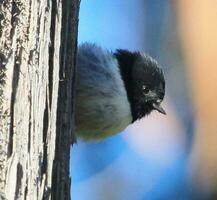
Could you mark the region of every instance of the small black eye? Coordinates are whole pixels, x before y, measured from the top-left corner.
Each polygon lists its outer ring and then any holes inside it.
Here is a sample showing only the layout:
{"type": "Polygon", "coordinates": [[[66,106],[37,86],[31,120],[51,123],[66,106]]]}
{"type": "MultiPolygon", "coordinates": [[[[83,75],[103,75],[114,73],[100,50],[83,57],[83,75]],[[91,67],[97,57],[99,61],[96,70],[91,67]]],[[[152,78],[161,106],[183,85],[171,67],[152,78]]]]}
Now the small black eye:
{"type": "Polygon", "coordinates": [[[150,93],[149,92],[150,90],[147,86],[143,86],[142,89],[144,94],[150,93]]]}

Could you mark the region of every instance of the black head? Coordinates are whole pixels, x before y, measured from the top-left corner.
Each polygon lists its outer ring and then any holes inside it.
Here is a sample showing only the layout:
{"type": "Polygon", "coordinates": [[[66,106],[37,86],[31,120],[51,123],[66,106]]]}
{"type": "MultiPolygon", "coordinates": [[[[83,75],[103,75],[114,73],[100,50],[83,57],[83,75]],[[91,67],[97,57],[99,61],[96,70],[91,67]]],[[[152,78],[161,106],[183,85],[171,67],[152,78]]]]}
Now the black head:
{"type": "Polygon", "coordinates": [[[117,50],[115,54],[114,54],[118,61],[120,69],[121,74],[126,88],[128,97],[131,107],[133,117],[133,121],[139,119],[148,114],[153,110],[156,110],[163,114],[166,114],[162,107],[160,105],[164,97],[165,93],[165,83],[164,76],[162,70],[154,59],[147,55],[136,52],[131,53],[131,52],[124,50],[117,50]]]}

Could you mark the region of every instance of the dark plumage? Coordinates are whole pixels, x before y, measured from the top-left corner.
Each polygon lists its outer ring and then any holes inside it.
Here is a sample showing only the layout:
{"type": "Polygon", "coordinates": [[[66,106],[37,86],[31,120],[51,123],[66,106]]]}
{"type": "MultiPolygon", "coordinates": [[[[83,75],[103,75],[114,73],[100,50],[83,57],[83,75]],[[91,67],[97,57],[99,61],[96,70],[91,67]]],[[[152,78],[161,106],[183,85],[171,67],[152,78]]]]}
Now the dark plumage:
{"type": "Polygon", "coordinates": [[[126,126],[148,114],[154,109],[164,114],[166,113],[160,105],[165,95],[165,83],[163,73],[156,61],[149,56],[136,52],[130,52],[126,50],[117,50],[114,54],[96,45],[88,43],[86,43],[78,47],[77,64],[77,78],[76,85],[75,108],[75,113],[76,131],[77,135],[85,139],[98,140],[122,131],[126,126]]]}
{"type": "MultiPolygon", "coordinates": [[[[122,78],[124,82],[131,108],[133,118],[133,122],[134,121],[150,113],[154,109],[158,109],[153,107],[153,103],[157,103],[157,101],[161,102],[163,100],[165,93],[165,82],[162,70],[159,66],[157,62],[149,56],[138,52],[131,52],[124,50],[118,49],[114,54],[118,61],[121,74],[122,78]],[[147,94],[151,92],[151,91],[155,92],[156,96],[152,96],[147,94]]],[[[164,113],[162,109],[160,111],[164,113]]]]}

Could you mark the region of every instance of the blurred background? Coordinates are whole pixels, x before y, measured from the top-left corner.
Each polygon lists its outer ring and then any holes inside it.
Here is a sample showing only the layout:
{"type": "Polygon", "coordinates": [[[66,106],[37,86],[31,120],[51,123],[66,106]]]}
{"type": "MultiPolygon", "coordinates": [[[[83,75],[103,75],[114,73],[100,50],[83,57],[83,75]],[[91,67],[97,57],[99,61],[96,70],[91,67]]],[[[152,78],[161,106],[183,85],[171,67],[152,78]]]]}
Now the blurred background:
{"type": "Polygon", "coordinates": [[[128,127],[124,132],[98,143],[78,141],[77,145],[73,146],[71,153],[72,200],[192,200],[217,200],[217,104],[217,18],[217,2],[213,0],[118,0],[82,0],[80,9],[79,32],[79,43],[90,41],[112,50],[119,48],[146,52],[156,59],[162,65],[166,78],[166,97],[163,104],[167,112],[166,116],[154,112],[149,116],[128,127]]]}

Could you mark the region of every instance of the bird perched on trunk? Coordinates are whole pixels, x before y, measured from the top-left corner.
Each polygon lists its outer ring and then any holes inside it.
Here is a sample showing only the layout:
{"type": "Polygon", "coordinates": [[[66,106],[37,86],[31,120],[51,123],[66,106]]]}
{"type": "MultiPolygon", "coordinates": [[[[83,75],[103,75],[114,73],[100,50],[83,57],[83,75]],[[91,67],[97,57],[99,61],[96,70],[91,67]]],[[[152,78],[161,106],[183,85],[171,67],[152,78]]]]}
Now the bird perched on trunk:
{"type": "Polygon", "coordinates": [[[75,117],[76,135],[86,140],[100,140],[124,130],[128,125],[141,118],[149,114],[152,110],[156,110],[161,113],[166,114],[164,110],[160,105],[165,95],[165,82],[162,70],[154,59],[147,55],[137,52],[131,52],[127,50],[117,50],[113,53],[94,44],[84,43],[78,47],[77,58],[76,90],[75,97],[75,117]]]}

